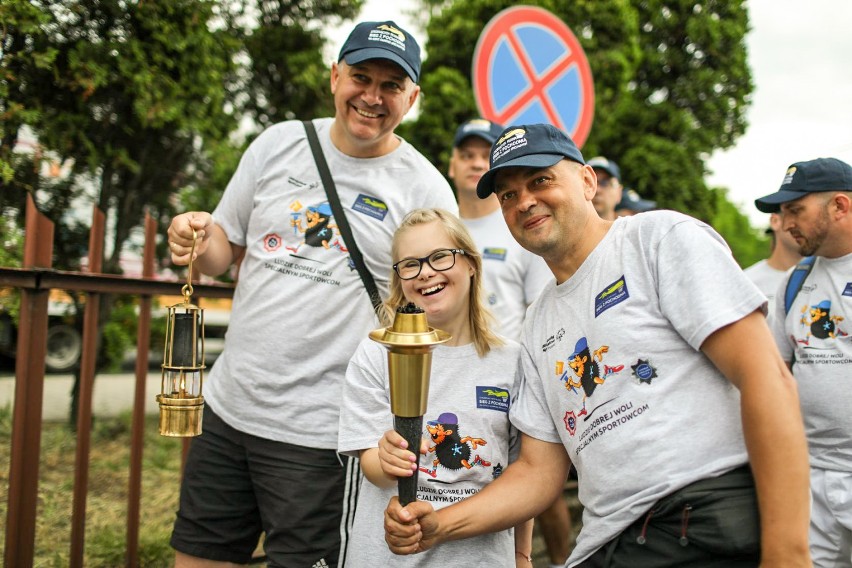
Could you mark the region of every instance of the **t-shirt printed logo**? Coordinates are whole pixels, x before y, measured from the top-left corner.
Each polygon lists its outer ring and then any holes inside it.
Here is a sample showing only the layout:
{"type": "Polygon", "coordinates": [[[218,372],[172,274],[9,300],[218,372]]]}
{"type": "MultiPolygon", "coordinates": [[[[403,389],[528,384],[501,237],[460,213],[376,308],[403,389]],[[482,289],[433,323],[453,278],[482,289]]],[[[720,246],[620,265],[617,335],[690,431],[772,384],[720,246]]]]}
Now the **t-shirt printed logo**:
{"type": "Polygon", "coordinates": [[[483,259],[490,259],[494,260],[505,261],[508,251],[506,248],[496,247],[485,247],[483,251],[483,259]]]}
{"type": "Polygon", "coordinates": [[[566,412],[563,419],[566,429],[573,438],[576,432],[577,418],[573,410],[566,412]]]}
{"type": "Polygon", "coordinates": [[[273,252],[277,250],[282,246],[282,240],[279,234],[271,233],[266,235],[263,239],[263,243],[264,249],[268,252],[273,252]]]}
{"type": "Polygon", "coordinates": [[[352,209],[360,213],[365,214],[378,220],[383,221],[388,212],[388,207],[384,202],[374,197],[368,196],[360,193],[352,207],[352,209]]]}
{"type": "Polygon", "coordinates": [[[605,311],[613,307],[629,298],[629,294],[625,278],[622,274],[620,278],[608,286],[595,297],[595,317],[597,317],[605,311]]]}
{"type": "Polygon", "coordinates": [[[476,386],[476,400],[477,408],[493,410],[504,412],[508,412],[509,408],[510,398],[509,392],[505,389],[499,387],[489,386],[476,386]]]}
{"type": "Polygon", "coordinates": [[[848,282],[845,288],[842,293],[842,296],[848,296],[852,297],[852,282],[848,282]]]}
{"type": "Polygon", "coordinates": [[[652,380],[657,377],[656,368],[650,364],[649,360],[640,358],[635,365],[631,365],[632,374],[638,380],[639,384],[651,384],[652,380]]]}

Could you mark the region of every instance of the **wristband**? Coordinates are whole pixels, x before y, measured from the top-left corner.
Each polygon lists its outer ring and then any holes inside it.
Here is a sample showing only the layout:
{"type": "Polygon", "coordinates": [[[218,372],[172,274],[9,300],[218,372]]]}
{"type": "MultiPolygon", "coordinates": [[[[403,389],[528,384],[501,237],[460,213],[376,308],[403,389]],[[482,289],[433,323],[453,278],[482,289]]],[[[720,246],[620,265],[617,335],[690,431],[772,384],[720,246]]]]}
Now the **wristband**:
{"type": "Polygon", "coordinates": [[[532,563],[532,559],[530,555],[525,554],[519,551],[515,551],[515,555],[521,556],[522,558],[531,563],[532,563]]]}

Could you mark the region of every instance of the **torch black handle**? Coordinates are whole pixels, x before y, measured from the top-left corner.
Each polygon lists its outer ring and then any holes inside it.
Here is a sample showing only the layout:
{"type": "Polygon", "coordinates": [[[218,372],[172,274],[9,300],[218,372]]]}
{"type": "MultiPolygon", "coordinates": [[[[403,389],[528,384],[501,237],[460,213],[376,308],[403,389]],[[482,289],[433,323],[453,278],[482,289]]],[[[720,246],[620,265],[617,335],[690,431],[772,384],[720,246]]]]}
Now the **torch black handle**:
{"type": "Polygon", "coordinates": [[[406,417],[394,416],[394,429],[407,441],[409,449],[414,452],[417,459],[418,468],[414,470],[413,475],[406,478],[399,478],[398,483],[398,492],[400,503],[404,506],[416,500],[417,494],[419,467],[420,448],[423,424],[423,417],[406,417]]]}

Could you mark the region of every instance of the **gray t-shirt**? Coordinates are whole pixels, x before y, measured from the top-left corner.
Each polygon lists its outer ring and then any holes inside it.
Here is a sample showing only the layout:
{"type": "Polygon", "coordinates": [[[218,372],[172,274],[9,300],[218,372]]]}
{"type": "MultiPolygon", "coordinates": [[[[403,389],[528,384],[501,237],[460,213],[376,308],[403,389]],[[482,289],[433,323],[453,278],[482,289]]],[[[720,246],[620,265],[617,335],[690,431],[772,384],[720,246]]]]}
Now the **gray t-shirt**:
{"type": "MultiPolygon", "coordinates": [[[[419,459],[421,470],[418,477],[418,500],[429,501],[436,510],[475,494],[502,472],[518,451],[519,439],[508,418],[508,412],[517,388],[519,344],[510,341],[506,346],[493,349],[481,359],[472,344],[457,347],[439,346],[433,352],[427,413],[424,417],[424,436],[431,450],[419,459]]],[[[383,515],[390,498],[398,493],[396,487],[384,489],[376,487],[365,478],[361,485],[347,557],[347,568],[400,567],[481,566],[515,568],[513,529],[443,544],[423,553],[411,556],[397,556],[390,552],[384,539],[383,515]]],[[[342,398],[339,444],[340,452],[357,456],[361,450],[376,447],[384,432],[393,428],[388,379],[387,351],[384,347],[368,339],[360,345],[348,368],[342,398]]]]}
{"type": "MultiPolygon", "coordinates": [[[[340,392],[347,363],[361,340],[378,324],[362,282],[350,259],[327,200],[301,122],[291,121],[274,125],[262,133],[248,148],[213,215],[233,244],[247,247],[240,269],[224,350],[213,367],[203,393],[208,403],[231,427],[265,438],[318,449],[336,449],[340,392]]],[[[330,118],[314,121],[342,205],[364,259],[382,294],[387,295],[391,259],[390,246],[392,235],[406,213],[418,207],[439,207],[458,213],[453,192],[439,172],[405,140],[389,155],[364,160],[343,154],[329,140],[330,118]]]]}
{"type": "Polygon", "coordinates": [[[579,474],[579,498],[584,506],[583,527],[568,565],[582,561],[650,509],[661,498],[697,480],[716,476],[748,462],[741,424],[739,392],[699,350],[706,337],[765,305],[765,298],[743,274],[721,237],[705,224],[677,212],[657,211],[618,219],[574,275],[559,286],[549,285],[528,312],[521,343],[524,379],[510,418],[519,430],[535,438],[564,445],[579,474]]]}
{"type": "Polygon", "coordinates": [[[791,307],[789,313],[785,314],[783,300],[787,279],[778,286],[776,308],[770,319],[770,325],[783,359],[789,362],[796,358],[792,370],[795,377],[808,440],[811,466],[823,469],[852,472],[852,253],[833,259],[817,257],[813,267],[791,307]]]}
{"type": "Polygon", "coordinates": [[[779,270],[772,267],[763,259],[745,269],[744,272],[766,297],[768,301],[768,313],[773,313],[777,287],[788,272],[787,270],[779,270]]]}
{"type": "Polygon", "coordinates": [[[522,325],[527,308],[538,296],[545,284],[553,280],[553,275],[542,258],[521,247],[511,234],[502,216],[502,212],[498,210],[484,217],[473,219],[461,219],[475,240],[483,259],[483,283],[486,296],[486,302],[500,324],[498,331],[503,335],[516,341],[520,338],[522,325]]]}

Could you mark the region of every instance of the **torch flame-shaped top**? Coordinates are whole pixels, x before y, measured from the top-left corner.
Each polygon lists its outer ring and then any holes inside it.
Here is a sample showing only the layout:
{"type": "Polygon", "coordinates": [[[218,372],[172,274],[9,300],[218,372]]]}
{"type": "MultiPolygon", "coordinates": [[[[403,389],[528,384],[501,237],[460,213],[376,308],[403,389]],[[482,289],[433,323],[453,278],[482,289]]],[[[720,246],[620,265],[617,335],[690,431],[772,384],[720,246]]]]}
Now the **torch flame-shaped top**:
{"type": "Polygon", "coordinates": [[[411,303],[397,309],[393,323],[391,327],[378,329],[370,332],[369,337],[373,340],[389,347],[400,346],[421,346],[426,347],[441,344],[451,339],[450,334],[444,331],[429,327],[424,310],[411,303]]]}

